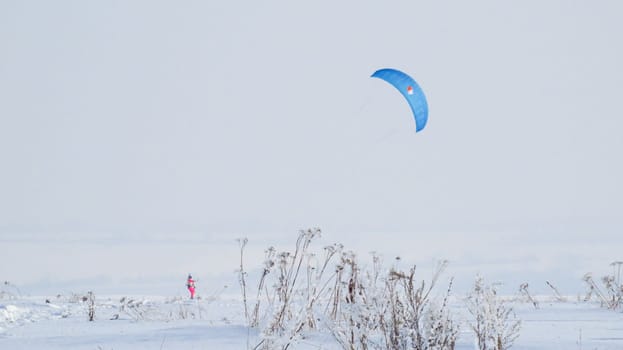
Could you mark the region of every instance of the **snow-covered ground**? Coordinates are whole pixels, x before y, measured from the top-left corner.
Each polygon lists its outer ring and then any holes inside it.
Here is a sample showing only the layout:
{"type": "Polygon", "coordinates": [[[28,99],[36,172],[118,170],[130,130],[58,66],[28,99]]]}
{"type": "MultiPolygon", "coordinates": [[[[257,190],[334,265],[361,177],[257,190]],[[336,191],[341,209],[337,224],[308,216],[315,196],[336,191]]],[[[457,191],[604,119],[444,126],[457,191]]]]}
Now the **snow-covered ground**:
{"type": "MultiPolygon", "coordinates": [[[[48,297],[44,296],[14,297],[5,296],[0,302],[0,349],[28,350],[37,349],[115,349],[251,349],[258,341],[258,331],[245,326],[242,302],[233,296],[221,296],[190,301],[180,297],[150,296],[97,296],[96,301],[96,317],[92,323],[87,320],[87,303],[78,295],[48,297]]],[[[542,296],[538,310],[529,303],[513,302],[518,318],[522,320],[520,335],[512,349],[623,349],[623,313],[604,309],[597,304],[574,301],[555,301],[542,296]]],[[[296,344],[295,349],[339,349],[337,342],[326,332],[306,334],[305,338],[296,344]]],[[[467,324],[469,316],[460,299],[455,299],[453,307],[461,317],[461,330],[456,349],[474,349],[474,336],[467,324]]]]}
{"type": "Polygon", "coordinates": [[[248,332],[239,319],[239,303],[222,300],[215,301],[201,300],[186,300],[156,296],[137,296],[133,297],[105,296],[96,298],[96,316],[93,322],[88,321],[88,304],[79,296],[75,295],[70,297],[59,296],[51,298],[43,297],[31,297],[6,300],[2,300],[0,306],[0,349],[175,349],[179,348],[192,349],[218,348],[223,349],[243,349],[241,340],[248,332]]]}

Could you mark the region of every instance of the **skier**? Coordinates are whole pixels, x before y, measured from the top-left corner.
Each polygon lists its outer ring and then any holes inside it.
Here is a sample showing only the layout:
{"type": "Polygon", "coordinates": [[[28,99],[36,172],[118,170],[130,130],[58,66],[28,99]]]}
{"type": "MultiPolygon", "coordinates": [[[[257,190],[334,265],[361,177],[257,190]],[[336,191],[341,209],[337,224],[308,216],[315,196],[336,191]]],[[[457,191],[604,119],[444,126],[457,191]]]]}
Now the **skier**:
{"type": "Polygon", "coordinates": [[[190,293],[190,299],[194,299],[195,291],[195,282],[192,277],[190,273],[188,276],[186,285],[190,293]]]}

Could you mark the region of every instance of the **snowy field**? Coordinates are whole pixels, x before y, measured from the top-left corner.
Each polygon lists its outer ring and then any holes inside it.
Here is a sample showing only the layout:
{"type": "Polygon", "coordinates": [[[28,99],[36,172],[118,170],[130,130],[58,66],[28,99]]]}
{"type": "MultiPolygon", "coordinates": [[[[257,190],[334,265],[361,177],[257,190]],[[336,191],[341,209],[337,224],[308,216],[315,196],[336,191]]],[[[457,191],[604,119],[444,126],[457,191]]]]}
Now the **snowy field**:
{"type": "MultiPolygon", "coordinates": [[[[153,296],[134,296],[127,298],[139,303],[146,314],[139,316],[131,311],[121,311],[121,296],[99,296],[96,301],[96,319],[92,322],[87,321],[87,306],[78,296],[58,297],[33,296],[0,300],[0,349],[90,349],[245,349],[252,348],[258,341],[258,332],[245,326],[241,301],[223,296],[211,300],[203,299],[190,301],[175,297],[153,296]]],[[[623,313],[604,310],[594,303],[552,301],[543,296],[537,310],[529,303],[514,303],[517,315],[522,321],[521,332],[512,349],[623,349],[623,313]]],[[[329,333],[309,333],[293,347],[299,349],[341,349],[329,333]]],[[[456,349],[475,349],[473,335],[466,324],[462,324],[456,349]]],[[[469,320],[468,314],[459,306],[460,302],[455,300],[457,312],[463,316],[463,323],[469,320]]]]}
{"type": "MultiPolygon", "coordinates": [[[[32,265],[30,280],[13,274],[7,263],[4,274],[21,284],[6,281],[0,287],[0,349],[94,349],[98,350],[141,349],[252,349],[261,342],[274,310],[262,309],[258,327],[248,327],[239,277],[240,247],[235,240],[227,239],[211,244],[187,236],[182,240],[154,240],[147,244],[118,239],[74,242],[75,246],[67,241],[33,243],[13,239],[4,241],[7,248],[6,262],[22,264],[25,271],[28,266],[27,251],[36,252],[45,246],[59,251],[53,263],[32,265]],[[189,301],[184,285],[184,273],[180,266],[189,262],[183,260],[168,268],[165,262],[174,261],[169,252],[191,251],[199,260],[190,265],[203,267],[192,273],[198,281],[198,298],[189,301]],[[74,280],[64,278],[63,272],[73,268],[91,272],[94,277],[74,280]],[[131,251],[140,250],[144,261],[133,261],[131,251]],[[153,267],[149,276],[141,275],[150,263],[153,267]],[[39,274],[49,274],[46,279],[38,275],[33,266],[40,268],[39,274]],[[88,300],[88,291],[94,291],[93,303],[88,300]],[[94,313],[94,321],[88,321],[89,311],[94,313]],[[100,252],[98,242],[106,242],[100,252]],[[176,268],[179,276],[171,277],[176,268]],[[107,266],[100,261],[111,261],[107,266]]],[[[558,264],[542,264],[542,272],[530,269],[530,259],[518,257],[507,249],[508,256],[489,254],[483,260],[462,258],[449,250],[445,251],[453,258],[441,274],[431,294],[433,305],[443,299],[451,279],[453,283],[448,300],[448,309],[458,329],[455,349],[476,349],[474,332],[470,326],[475,319],[466,302],[476,274],[481,275],[499,291],[499,299],[515,312],[513,319],[521,321],[521,327],[511,349],[623,349],[623,313],[603,308],[595,292],[589,301],[584,301],[590,286],[582,280],[581,266],[587,266],[599,256],[599,246],[587,250],[585,259],[576,259],[576,271],[567,272],[573,279],[556,272],[570,266],[564,253],[572,248],[561,245],[557,256],[549,257],[558,264]],[[564,296],[545,284],[546,279],[553,282],[564,296]],[[526,283],[525,293],[518,287],[522,281],[526,283]],[[538,303],[536,308],[530,300],[530,296],[538,303]]],[[[263,264],[272,259],[278,265],[278,258],[265,258],[266,250],[260,246],[274,238],[245,246],[244,265],[249,305],[253,306],[263,264]]],[[[289,349],[342,349],[325,319],[318,318],[318,328],[303,330],[289,349]]],[[[399,260],[384,258],[383,271],[407,271],[412,264],[420,263],[415,280],[430,283],[433,269],[430,263],[434,249],[420,261],[409,258],[408,251],[399,251],[404,257],[399,260]]],[[[306,270],[298,281],[308,281],[315,276],[308,267],[322,263],[321,252],[331,242],[309,230],[310,246],[302,251],[300,260],[306,270]]],[[[600,276],[611,275],[619,283],[616,270],[604,263],[604,269],[594,272],[595,284],[605,294],[600,276]]],[[[276,286],[278,270],[273,269],[266,282],[267,287],[261,299],[277,299],[268,291],[276,286]]],[[[330,305],[331,293],[318,293],[317,306],[324,316],[330,305]]],[[[344,248],[328,265],[332,271],[354,253],[344,248]]],[[[275,249],[296,252],[292,237],[275,237],[281,245],[275,249]]],[[[373,266],[363,253],[357,271],[369,271],[373,266]]],[[[370,282],[362,278],[360,282],[372,296],[375,292],[370,282]]],[[[380,243],[374,246],[382,253],[397,247],[380,243]]],[[[336,278],[334,274],[317,277],[318,285],[336,278]]],[[[532,254],[545,256],[550,247],[544,244],[532,254]]],[[[370,246],[369,241],[353,244],[361,251],[370,246]]],[[[466,244],[462,248],[475,257],[478,252],[466,244]]],[[[293,266],[297,260],[291,254],[286,261],[293,266]]],[[[307,282],[301,282],[294,289],[305,290],[307,282]]],[[[299,302],[291,310],[302,310],[299,302]]],[[[346,273],[341,281],[349,281],[346,273]]],[[[298,298],[306,293],[293,294],[298,298]]]]}

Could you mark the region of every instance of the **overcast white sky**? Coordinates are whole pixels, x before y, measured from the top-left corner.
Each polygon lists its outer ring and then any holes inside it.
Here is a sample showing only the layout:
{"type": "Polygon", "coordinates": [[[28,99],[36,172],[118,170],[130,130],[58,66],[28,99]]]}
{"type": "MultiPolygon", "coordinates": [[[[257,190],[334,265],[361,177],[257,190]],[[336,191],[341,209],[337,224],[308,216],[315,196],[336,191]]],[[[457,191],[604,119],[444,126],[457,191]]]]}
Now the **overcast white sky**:
{"type": "Polygon", "coordinates": [[[423,237],[489,234],[517,234],[535,242],[549,235],[583,240],[589,235],[620,246],[623,208],[623,119],[621,103],[623,92],[623,4],[619,1],[271,1],[0,1],[0,233],[6,241],[25,233],[34,240],[61,234],[78,238],[97,233],[139,238],[179,233],[255,235],[293,231],[315,225],[343,239],[362,232],[407,233],[423,237]],[[413,75],[427,95],[430,110],[428,127],[416,135],[408,106],[390,85],[369,77],[377,68],[394,67],[413,75]]]}

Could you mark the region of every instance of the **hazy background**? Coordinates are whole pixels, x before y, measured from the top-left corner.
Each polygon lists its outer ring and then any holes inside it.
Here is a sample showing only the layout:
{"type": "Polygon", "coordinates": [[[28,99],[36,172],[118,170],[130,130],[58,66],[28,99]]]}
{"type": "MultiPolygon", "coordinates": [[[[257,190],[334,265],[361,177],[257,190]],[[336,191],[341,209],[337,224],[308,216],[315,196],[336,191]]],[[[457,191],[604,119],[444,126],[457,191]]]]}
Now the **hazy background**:
{"type": "Polygon", "coordinates": [[[180,1],[0,1],[0,278],[30,288],[68,286],[79,290],[95,283],[146,286],[156,280],[179,289],[187,271],[211,280],[231,275],[237,264],[236,237],[250,237],[250,258],[259,257],[268,245],[292,245],[298,228],[321,227],[328,242],[338,241],[363,253],[374,250],[431,265],[434,259],[450,258],[452,273],[470,279],[478,272],[516,282],[531,277],[540,286],[547,277],[581,290],[581,274],[622,258],[623,152],[621,96],[623,92],[623,5],[618,1],[466,1],[430,2],[413,1],[180,1]],[[394,67],[411,74],[421,85],[429,101],[429,124],[417,135],[408,105],[389,84],[369,77],[377,68],[394,67]]]}

